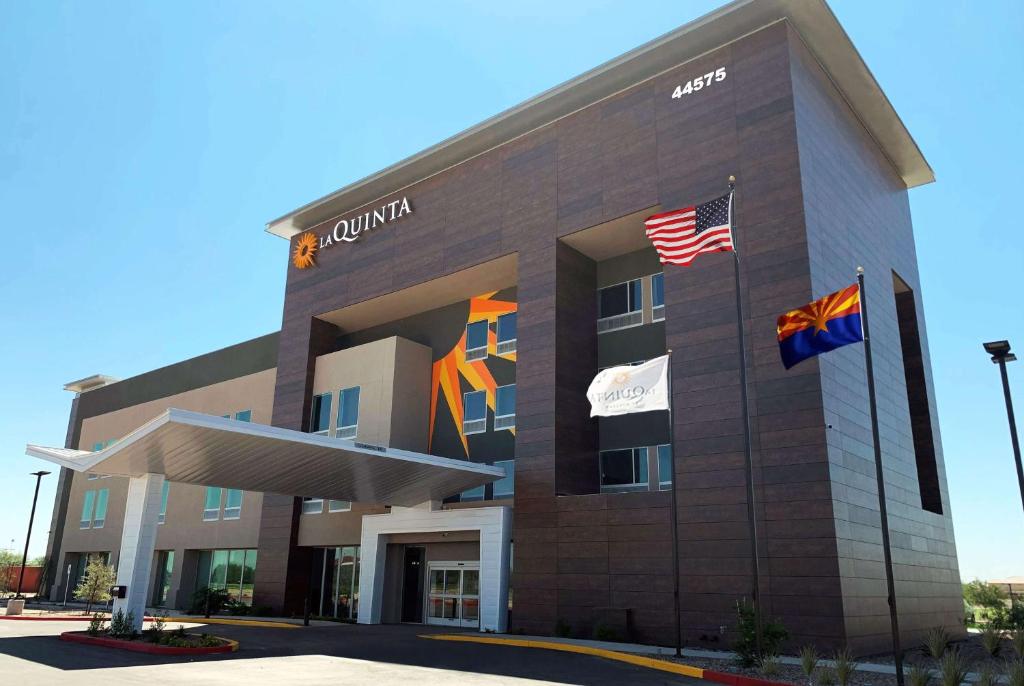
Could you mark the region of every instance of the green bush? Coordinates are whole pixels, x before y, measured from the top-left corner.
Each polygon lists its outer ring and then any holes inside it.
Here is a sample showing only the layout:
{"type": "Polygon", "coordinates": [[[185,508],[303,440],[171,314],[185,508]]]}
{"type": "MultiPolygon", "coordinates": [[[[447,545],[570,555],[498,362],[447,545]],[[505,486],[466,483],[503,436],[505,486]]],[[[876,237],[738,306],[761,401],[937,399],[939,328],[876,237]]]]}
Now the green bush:
{"type": "Polygon", "coordinates": [[[989,623],[982,628],[980,635],[982,644],[985,650],[993,657],[997,656],[1000,650],[1002,641],[1002,631],[991,623],[989,623]]]}
{"type": "MultiPolygon", "coordinates": [[[[759,664],[760,657],[757,653],[756,628],[754,610],[752,605],[744,600],[736,603],[738,619],[737,627],[739,636],[733,647],[738,656],[740,664],[745,667],[753,667],[759,664]]],[[[762,628],[763,650],[766,655],[777,655],[782,642],[789,637],[788,632],[779,620],[762,616],[762,628]]]]}
{"type": "Polygon", "coordinates": [[[809,683],[813,681],[813,676],[819,661],[819,657],[816,648],[812,645],[806,645],[801,648],[800,653],[801,668],[809,683]]]}
{"type": "Polygon", "coordinates": [[[857,667],[857,663],[853,661],[851,652],[846,648],[834,652],[833,659],[837,678],[840,686],[847,686],[853,674],[857,667]]]}
{"type": "Polygon", "coordinates": [[[250,614],[250,607],[243,602],[232,598],[230,598],[224,602],[224,608],[230,615],[237,616],[245,616],[250,614]]]}
{"type": "Polygon", "coordinates": [[[835,686],[836,682],[836,675],[834,670],[830,666],[820,669],[817,681],[817,686],[835,686]]]}
{"type": "Polygon", "coordinates": [[[571,636],[571,626],[563,618],[559,618],[556,622],[554,629],[554,636],[565,638],[571,636]]]}
{"type": "Polygon", "coordinates": [[[224,589],[205,587],[196,590],[193,594],[189,614],[217,614],[223,609],[230,599],[229,595],[224,589]]]}
{"type": "Polygon", "coordinates": [[[931,671],[923,666],[918,664],[916,664],[911,666],[907,674],[908,681],[911,686],[928,686],[933,676],[931,671]]]}
{"type": "Polygon", "coordinates": [[[132,638],[134,634],[134,616],[132,612],[125,613],[120,608],[111,618],[110,622],[109,635],[115,638],[128,639],[132,638]]]}
{"type": "Polygon", "coordinates": [[[759,667],[762,675],[770,679],[779,675],[781,665],[778,656],[773,654],[766,654],[761,658],[759,667]]]}
{"type": "Polygon", "coordinates": [[[1014,648],[1017,654],[1018,658],[1024,658],[1024,628],[1019,628],[1013,632],[1011,637],[1014,648]]]}
{"type": "Polygon", "coordinates": [[[103,631],[105,619],[101,613],[98,612],[93,614],[87,629],[87,634],[91,636],[98,636],[103,631]]]}
{"type": "Polygon", "coordinates": [[[969,661],[962,655],[958,649],[954,648],[945,652],[940,661],[940,677],[942,686],[960,686],[966,678],[969,671],[969,661]]]}
{"type": "Polygon", "coordinates": [[[1005,672],[1009,686],[1024,686],[1024,658],[1018,658],[1007,662],[1005,672]]]}
{"type": "Polygon", "coordinates": [[[939,660],[945,652],[951,639],[949,634],[943,626],[931,628],[926,634],[925,649],[934,659],[939,660]]]}
{"type": "Polygon", "coordinates": [[[999,680],[999,675],[994,666],[990,663],[984,663],[978,672],[978,676],[973,686],[998,686],[999,680]]]}
{"type": "Polygon", "coordinates": [[[594,633],[595,639],[601,641],[607,641],[612,642],[620,640],[620,637],[614,629],[604,624],[598,624],[595,628],[594,633]]]}

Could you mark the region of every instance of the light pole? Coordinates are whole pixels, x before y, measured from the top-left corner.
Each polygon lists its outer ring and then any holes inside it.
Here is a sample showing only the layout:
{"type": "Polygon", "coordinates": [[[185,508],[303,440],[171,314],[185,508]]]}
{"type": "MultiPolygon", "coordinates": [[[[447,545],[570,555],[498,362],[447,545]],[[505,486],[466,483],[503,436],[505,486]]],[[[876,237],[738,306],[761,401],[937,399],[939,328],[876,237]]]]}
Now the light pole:
{"type": "Polygon", "coordinates": [[[31,533],[38,496],[41,478],[51,473],[44,470],[30,474],[37,477],[33,500],[31,509],[30,518],[19,578],[17,589],[16,598],[21,598],[21,593],[28,552],[31,533]]]}
{"type": "Polygon", "coordinates": [[[983,343],[986,352],[991,355],[992,362],[999,365],[1014,455],[1019,486],[1021,492],[1022,506],[1024,506],[1024,468],[1022,462],[1021,454],[1006,367],[1006,363],[1017,360],[1015,355],[1010,352],[1010,343],[1006,340],[983,343]]]}

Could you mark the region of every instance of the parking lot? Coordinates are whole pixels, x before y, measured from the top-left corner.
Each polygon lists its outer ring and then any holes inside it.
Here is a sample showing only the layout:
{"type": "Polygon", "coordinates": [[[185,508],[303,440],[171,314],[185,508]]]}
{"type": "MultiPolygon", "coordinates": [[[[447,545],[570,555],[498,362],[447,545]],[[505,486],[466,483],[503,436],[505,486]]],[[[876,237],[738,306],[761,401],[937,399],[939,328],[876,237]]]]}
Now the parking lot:
{"type": "Polygon", "coordinates": [[[511,685],[532,684],[655,685],[693,683],[698,681],[591,656],[526,648],[424,640],[417,636],[429,630],[422,626],[366,626],[342,624],[293,629],[216,625],[205,628],[209,633],[240,641],[240,650],[233,654],[204,657],[176,657],[156,656],[61,642],[57,637],[63,631],[84,631],[84,622],[0,621],[0,682],[21,686],[59,683],[63,685],[126,684],[244,685],[297,683],[387,686],[393,684],[511,685]]]}

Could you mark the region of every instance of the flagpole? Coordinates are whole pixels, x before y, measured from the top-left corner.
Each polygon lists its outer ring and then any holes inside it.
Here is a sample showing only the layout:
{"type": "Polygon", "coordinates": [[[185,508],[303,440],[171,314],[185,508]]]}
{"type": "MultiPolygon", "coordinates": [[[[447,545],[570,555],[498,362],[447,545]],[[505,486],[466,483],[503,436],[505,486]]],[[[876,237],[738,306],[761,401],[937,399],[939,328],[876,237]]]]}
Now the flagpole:
{"type": "Polygon", "coordinates": [[[864,267],[857,267],[857,275],[860,298],[860,306],[864,344],[866,371],[874,452],[874,456],[881,525],[881,530],[887,587],[887,600],[889,608],[897,686],[903,686],[904,682],[897,609],[895,599],[895,592],[890,540],[878,419],[868,318],[868,308],[864,285],[864,267]]]}
{"type": "Polygon", "coordinates": [[[756,512],[754,496],[752,450],[747,381],[744,323],[742,307],[739,253],[736,238],[736,228],[733,210],[735,187],[735,176],[729,176],[730,195],[729,208],[730,230],[732,234],[734,261],[735,289],[738,333],[739,362],[745,457],[747,513],[753,577],[752,592],[752,603],[754,615],[757,656],[763,656],[763,635],[759,597],[760,593],[760,580],[756,512]]]}
{"type": "Polygon", "coordinates": [[[669,441],[670,452],[671,486],[671,531],[672,539],[674,615],[675,623],[675,657],[682,657],[682,642],[680,592],[680,581],[678,531],[678,512],[676,466],[676,452],[674,438],[674,400],[672,379],[673,375],[673,355],[672,350],[668,348],[668,377],[667,381],[668,395],[669,441]]]}

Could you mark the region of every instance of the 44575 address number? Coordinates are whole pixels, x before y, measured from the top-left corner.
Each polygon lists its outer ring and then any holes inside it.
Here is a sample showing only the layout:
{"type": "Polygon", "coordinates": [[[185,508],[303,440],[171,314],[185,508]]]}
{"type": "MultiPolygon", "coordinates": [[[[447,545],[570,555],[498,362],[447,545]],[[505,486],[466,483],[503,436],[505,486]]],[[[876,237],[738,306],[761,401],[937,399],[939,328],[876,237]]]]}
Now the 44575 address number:
{"type": "Polygon", "coordinates": [[[677,85],[671,96],[672,99],[677,99],[701,90],[706,87],[710,87],[714,83],[725,81],[727,74],[725,67],[720,67],[713,71],[687,81],[684,85],[677,85]]]}

